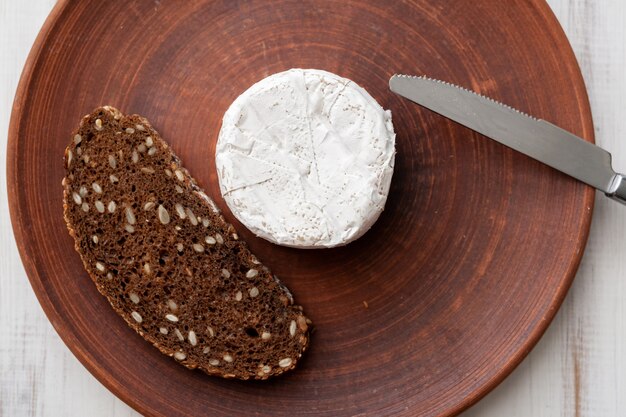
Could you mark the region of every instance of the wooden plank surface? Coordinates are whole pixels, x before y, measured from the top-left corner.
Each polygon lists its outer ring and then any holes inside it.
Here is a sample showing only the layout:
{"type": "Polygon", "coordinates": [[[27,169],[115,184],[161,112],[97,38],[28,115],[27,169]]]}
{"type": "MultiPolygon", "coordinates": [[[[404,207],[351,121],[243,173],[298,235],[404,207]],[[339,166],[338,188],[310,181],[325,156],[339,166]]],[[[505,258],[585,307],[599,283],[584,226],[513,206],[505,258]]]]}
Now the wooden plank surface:
{"type": "MultiPolygon", "coordinates": [[[[626,257],[622,254],[626,248],[626,209],[598,195],[590,240],[577,278],[560,312],[542,340],[515,372],[504,383],[468,412],[464,416],[539,416],[626,416],[626,398],[622,395],[626,382],[626,283],[626,257]]],[[[129,416],[137,414],[110,393],[82,367],[61,341],[44,315],[29,285],[19,258],[12,234],[7,206],[5,175],[6,135],[13,96],[24,61],[37,33],[53,4],[54,0],[0,1],[0,170],[3,174],[0,183],[0,254],[0,379],[0,416],[129,416]]],[[[622,0],[548,0],[570,39],[580,63],[589,91],[596,127],[597,143],[613,153],[615,167],[626,171],[626,120],[624,116],[626,89],[626,3],[622,0]]]]}

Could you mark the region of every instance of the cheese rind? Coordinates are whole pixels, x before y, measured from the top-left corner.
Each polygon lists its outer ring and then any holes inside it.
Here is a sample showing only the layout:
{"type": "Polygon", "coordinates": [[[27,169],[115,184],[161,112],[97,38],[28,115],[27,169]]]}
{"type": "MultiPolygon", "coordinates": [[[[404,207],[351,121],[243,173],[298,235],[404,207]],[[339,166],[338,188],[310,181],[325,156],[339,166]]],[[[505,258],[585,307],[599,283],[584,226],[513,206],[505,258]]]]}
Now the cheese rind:
{"type": "Polygon", "coordinates": [[[384,208],[393,172],[395,153],[395,137],[390,112],[385,110],[361,87],[349,80],[325,71],[308,69],[293,69],[272,75],[253,85],[235,100],[225,114],[216,149],[216,163],[221,193],[235,217],[255,234],[279,245],[303,248],[333,247],[344,245],[362,236],[375,222],[384,208]]]}

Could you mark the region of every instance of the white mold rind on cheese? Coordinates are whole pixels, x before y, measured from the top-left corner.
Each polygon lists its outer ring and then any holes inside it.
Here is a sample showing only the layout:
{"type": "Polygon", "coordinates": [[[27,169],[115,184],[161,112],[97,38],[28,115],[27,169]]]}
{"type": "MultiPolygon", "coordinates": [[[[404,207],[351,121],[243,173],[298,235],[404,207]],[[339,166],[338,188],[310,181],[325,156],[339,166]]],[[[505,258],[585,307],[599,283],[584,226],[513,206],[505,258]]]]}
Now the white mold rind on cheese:
{"type": "Polygon", "coordinates": [[[216,164],[221,192],[227,204],[237,219],[257,235],[280,245],[303,248],[334,247],[344,245],[362,236],[375,222],[384,208],[393,172],[395,152],[395,136],[390,112],[383,109],[372,96],[354,82],[325,71],[308,69],[292,69],[266,78],[255,84],[236,99],[225,114],[216,149],[216,164]]]}

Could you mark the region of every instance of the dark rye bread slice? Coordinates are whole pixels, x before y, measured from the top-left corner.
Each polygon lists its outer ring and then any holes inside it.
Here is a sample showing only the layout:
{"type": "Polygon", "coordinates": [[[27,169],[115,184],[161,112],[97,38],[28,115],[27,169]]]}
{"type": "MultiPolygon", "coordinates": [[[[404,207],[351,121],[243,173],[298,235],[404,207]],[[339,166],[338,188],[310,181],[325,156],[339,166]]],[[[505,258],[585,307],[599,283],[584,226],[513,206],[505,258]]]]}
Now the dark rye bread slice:
{"type": "Polygon", "coordinates": [[[216,206],[197,185],[167,144],[144,118],[136,115],[125,116],[113,107],[105,106],[84,117],[65,152],[66,176],[63,181],[65,220],[86,269],[99,290],[128,324],[163,353],[174,358],[188,368],[199,368],[209,374],[227,378],[266,379],[294,368],[308,346],[310,321],[303,315],[301,307],[294,305],[292,295],[267,268],[259,262],[238,237],[232,225],[226,223],[216,206]]]}

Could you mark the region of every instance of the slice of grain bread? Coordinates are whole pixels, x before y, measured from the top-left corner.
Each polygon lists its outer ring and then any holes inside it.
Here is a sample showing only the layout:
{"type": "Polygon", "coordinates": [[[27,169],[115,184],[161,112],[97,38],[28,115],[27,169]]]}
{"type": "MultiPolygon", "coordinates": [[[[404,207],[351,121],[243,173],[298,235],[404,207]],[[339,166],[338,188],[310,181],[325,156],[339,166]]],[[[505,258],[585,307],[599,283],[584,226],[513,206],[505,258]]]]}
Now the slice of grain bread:
{"type": "Polygon", "coordinates": [[[65,152],[66,176],[63,181],[65,220],[86,269],[100,292],[105,295],[117,313],[136,331],[166,355],[171,356],[188,368],[199,368],[209,374],[227,378],[266,379],[294,368],[308,346],[310,321],[303,315],[301,307],[294,305],[292,295],[267,268],[261,264],[238,237],[232,225],[226,223],[213,202],[197,185],[167,144],[144,118],[136,115],[126,116],[113,107],[105,106],[84,117],[65,152]]]}

